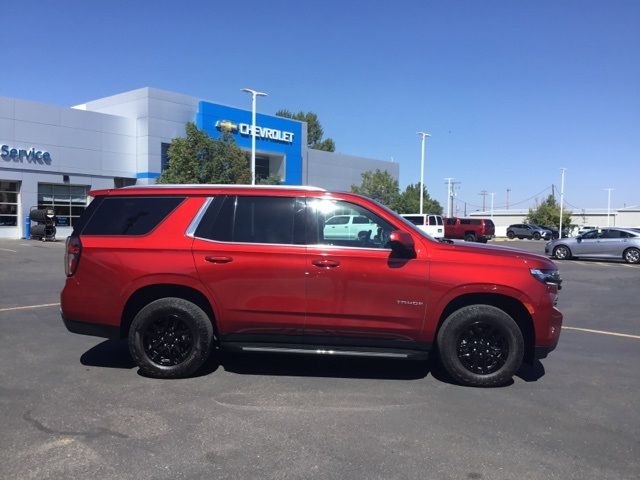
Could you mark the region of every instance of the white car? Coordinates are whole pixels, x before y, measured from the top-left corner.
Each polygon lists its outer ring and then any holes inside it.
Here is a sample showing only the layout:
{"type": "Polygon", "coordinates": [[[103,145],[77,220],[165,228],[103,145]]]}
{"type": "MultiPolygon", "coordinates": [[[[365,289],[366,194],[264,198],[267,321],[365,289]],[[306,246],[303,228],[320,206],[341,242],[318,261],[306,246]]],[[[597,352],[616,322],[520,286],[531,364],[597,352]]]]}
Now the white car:
{"type": "Polygon", "coordinates": [[[443,219],[441,215],[431,214],[402,214],[401,216],[405,218],[426,233],[435,238],[442,238],[445,236],[443,219]]]}
{"type": "Polygon", "coordinates": [[[324,224],[323,233],[324,239],[329,240],[359,240],[361,235],[368,238],[376,235],[379,226],[366,216],[358,215],[337,215],[327,219],[324,224]]]}

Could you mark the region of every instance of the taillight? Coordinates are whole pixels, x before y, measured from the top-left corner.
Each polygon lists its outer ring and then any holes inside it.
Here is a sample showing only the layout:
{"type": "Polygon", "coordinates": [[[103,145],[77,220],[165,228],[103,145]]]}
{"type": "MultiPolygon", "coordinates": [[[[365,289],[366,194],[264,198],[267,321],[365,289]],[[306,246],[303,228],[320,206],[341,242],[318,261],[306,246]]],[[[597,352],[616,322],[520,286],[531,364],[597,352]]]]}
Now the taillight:
{"type": "Polygon", "coordinates": [[[67,276],[72,276],[77,269],[81,254],[82,249],[82,245],[79,237],[70,236],[66,238],[65,261],[65,272],[67,276]]]}

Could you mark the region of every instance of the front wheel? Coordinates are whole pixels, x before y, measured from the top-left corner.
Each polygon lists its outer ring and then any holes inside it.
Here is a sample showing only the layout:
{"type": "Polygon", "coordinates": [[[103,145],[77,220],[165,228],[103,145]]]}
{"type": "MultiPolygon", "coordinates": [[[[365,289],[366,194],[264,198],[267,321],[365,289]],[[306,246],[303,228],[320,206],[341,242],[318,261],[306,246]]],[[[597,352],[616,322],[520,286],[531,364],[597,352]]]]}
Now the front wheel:
{"type": "Polygon", "coordinates": [[[560,245],[555,248],[553,252],[553,256],[558,259],[561,260],[570,259],[572,255],[570,249],[564,245],[560,245]]]}
{"type": "Polygon", "coordinates": [[[541,236],[539,232],[534,232],[533,235],[533,239],[536,240],[540,240],[541,238],[541,236]]]}
{"type": "Polygon", "coordinates": [[[130,353],[142,372],[152,377],[165,378],[176,378],[192,375],[207,359],[211,351],[213,340],[213,326],[208,316],[200,307],[184,299],[168,297],[153,301],[140,310],[131,324],[128,340],[130,353]]]}
{"type": "Polygon", "coordinates": [[[514,239],[515,235],[513,231],[508,231],[507,233],[507,237],[510,239],[514,239]]]}
{"type": "Polygon", "coordinates": [[[520,329],[512,317],[499,308],[488,305],[471,305],[457,310],[444,321],[437,335],[437,341],[440,360],[447,373],[455,380],[463,385],[481,387],[491,387],[503,385],[511,379],[521,366],[524,354],[524,339],[520,329]]]}
{"type": "Polygon", "coordinates": [[[636,264],[640,263],[640,250],[636,248],[630,248],[625,251],[623,255],[624,259],[627,263],[636,264]]]}

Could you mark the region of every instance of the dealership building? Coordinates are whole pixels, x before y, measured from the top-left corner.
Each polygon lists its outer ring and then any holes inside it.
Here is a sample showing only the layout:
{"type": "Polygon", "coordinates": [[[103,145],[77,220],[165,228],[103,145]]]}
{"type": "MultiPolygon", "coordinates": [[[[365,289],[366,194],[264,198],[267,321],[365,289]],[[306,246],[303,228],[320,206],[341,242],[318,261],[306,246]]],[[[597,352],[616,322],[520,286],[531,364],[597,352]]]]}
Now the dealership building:
{"type": "MultiPolygon", "coordinates": [[[[0,96],[0,238],[19,238],[24,235],[25,219],[32,208],[52,207],[55,211],[59,238],[68,235],[74,223],[86,207],[90,190],[154,183],[168,163],[168,148],[173,138],[184,136],[186,122],[193,122],[215,139],[229,131],[240,148],[249,151],[251,147],[251,111],[218,104],[182,94],[151,88],[143,88],[69,107],[51,105],[0,96]]],[[[258,113],[256,123],[256,176],[278,175],[287,185],[313,185],[333,190],[350,190],[351,184],[360,184],[362,172],[376,169],[385,170],[395,178],[399,178],[399,167],[397,163],[311,149],[307,148],[307,126],[305,122],[258,113]]]]}

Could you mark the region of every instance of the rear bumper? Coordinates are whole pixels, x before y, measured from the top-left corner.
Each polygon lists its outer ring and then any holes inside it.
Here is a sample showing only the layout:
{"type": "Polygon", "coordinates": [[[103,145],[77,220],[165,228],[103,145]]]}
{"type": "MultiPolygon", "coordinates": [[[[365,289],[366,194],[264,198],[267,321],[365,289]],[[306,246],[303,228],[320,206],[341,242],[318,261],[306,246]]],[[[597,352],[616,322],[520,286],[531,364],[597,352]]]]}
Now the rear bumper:
{"type": "Polygon", "coordinates": [[[120,339],[120,329],[118,326],[99,324],[78,321],[67,319],[61,311],[61,317],[64,324],[68,331],[78,334],[93,336],[112,339],[120,339]]]}

